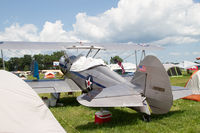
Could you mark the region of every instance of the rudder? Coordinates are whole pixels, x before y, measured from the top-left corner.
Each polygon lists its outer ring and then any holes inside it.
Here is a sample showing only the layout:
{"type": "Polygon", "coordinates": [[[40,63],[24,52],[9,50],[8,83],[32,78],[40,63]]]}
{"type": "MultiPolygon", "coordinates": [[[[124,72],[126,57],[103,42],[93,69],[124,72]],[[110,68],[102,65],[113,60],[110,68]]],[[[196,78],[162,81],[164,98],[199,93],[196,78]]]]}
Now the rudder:
{"type": "Polygon", "coordinates": [[[173,97],[170,82],[168,75],[161,62],[154,56],[149,55],[151,56],[146,56],[143,61],[141,61],[133,78],[131,82],[135,85],[137,85],[141,87],[142,88],[141,93],[145,96],[148,103],[151,109],[153,114],[163,114],[169,112],[170,109],[173,103],[173,97]]]}

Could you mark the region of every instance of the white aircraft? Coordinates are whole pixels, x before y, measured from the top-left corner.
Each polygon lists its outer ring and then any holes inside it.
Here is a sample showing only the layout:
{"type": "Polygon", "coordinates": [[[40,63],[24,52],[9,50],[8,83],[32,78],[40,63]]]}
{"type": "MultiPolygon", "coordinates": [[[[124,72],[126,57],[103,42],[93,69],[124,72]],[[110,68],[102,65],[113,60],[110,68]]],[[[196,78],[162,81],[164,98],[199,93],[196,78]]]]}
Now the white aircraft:
{"type": "Polygon", "coordinates": [[[94,44],[86,43],[82,46],[79,47],[80,43],[74,43],[68,42],[66,43],[58,42],[0,42],[0,49],[51,49],[55,50],[78,49],[89,49],[87,56],[69,57],[66,53],[60,60],[60,66],[62,71],[65,75],[65,80],[43,81],[28,81],[27,83],[34,89],[39,93],[57,93],[62,92],[77,91],[82,90],[83,94],[77,98],[78,102],[83,105],[91,107],[129,107],[135,110],[144,114],[143,117],[145,121],[150,121],[150,113],[157,114],[164,114],[169,112],[174,100],[184,97],[191,94],[191,92],[185,88],[179,87],[173,87],[173,91],[172,91],[169,78],[163,66],[159,60],[154,56],[146,56],[140,63],[137,68],[137,70],[132,80],[128,81],[116,73],[112,71],[100,60],[89,57],[88,56],[92,50],[97,50],[94,56],[101,50],[105,49],[128,50],[132,49],[135,50],[142,50],[145,57],[145,50],[151,50],[162,49],[161,47],[152,45],[140,45],[131,43],[125,44],[94,44]]]}

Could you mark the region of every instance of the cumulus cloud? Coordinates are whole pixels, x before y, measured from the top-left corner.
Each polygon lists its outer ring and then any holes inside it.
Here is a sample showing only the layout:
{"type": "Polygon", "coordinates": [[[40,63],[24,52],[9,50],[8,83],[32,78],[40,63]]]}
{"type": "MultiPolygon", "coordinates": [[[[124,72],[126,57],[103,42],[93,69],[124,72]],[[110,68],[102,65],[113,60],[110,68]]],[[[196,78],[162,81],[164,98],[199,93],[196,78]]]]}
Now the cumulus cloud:
{"type": "Polygon", "coordinates": [[[17,23],[15,24],[14,24],[7,28],[6,27],[4,32],[0,32],[0,40],[9,41],[36,41],[38,37],[37,34],[37,27],[35,25],[31,24],[26,24],[22,26],[21,26],[17,23]]]}
{"type": "Polygon", "coordinates": [[[43,27],[43,30],[40,32],[39,37],[39,41],[77,41],[79,40],[76,36],[75,37],[71,31],[68,32],[63,29],[63,25],[61,21],[59,20],[59,21],[54,22],[56,23],[47,22],[49,21],[45,22],[45,23],[43,27]]]}
{"type": "Polygon", "coordinates": [[[130,41],[135,42],[156,42],[169,43],[170,41],[174,43],[187,43],[199,41],[200,31],[200,4],[195,3],[191,0],[149,0],[145,1],[137,0],[120,0],[117,7],[109,10],[97,16],[89,16],[85,13],[80,13],[76,16],[77,22],[73,25],[74,31],[78,37],[94,41],[103,41],[126,42],[130,41]]]}
{"type": "Polygon", "coordinates": [[[47,21],[45,23],[41,32],[38,32],[38,30],[36,26],[32,24],[26,24],[21,26],[17,23],[15,24],[13,24],[9,27],[7,29],[6,27],[4,32],[0,32],[0,40],[7,41],[78,41],[79,39],[73,35],[74,34],[70,31],[68,32],[63,29],[63,25],[61,21],[59,20],[54,23],[47,21]]]}
{"type": "Polygon", "coordinates": [[[82,40],[96,42],[132,42],[141,43],[146,42],[150,43],[152,42],[160,44],[166,44],[171,43],[175,44],[192,43],[200,42],[199,37],[200,39],[200,4],[192,1],[194,0],[148,0],[144,1],[138,0],[120,0],[116,8],[112,8],[96,16],[88,16],[87,13],[78,13],[76,16],[76,21],[73,25],[73,30],[69,31],[63,28],[63,24],[60,20],[53,22],[46,21],[41,31],[38,31],[38,29],[35,25],[29,24],[24,25],[14,24],[7,28],[2,32],[0,32],[0,40],[10,40],[14,41],[18,40],[27,41],[78,41],[82,40]]]}

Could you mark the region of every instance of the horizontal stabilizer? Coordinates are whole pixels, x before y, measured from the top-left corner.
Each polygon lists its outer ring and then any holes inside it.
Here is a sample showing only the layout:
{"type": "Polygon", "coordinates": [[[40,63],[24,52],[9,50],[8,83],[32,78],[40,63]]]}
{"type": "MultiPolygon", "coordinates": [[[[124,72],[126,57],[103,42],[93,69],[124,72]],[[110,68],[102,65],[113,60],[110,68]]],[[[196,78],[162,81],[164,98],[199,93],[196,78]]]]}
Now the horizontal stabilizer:
{"type": "Polygon", "coordinates": [[[70,79],[59,80],[55,79],[56,80],[26,80],[24,81],[30,85],[28,86],[30,86],[38,93],[52,93],[69,92],[74,92],[81,91],[79,87],[70,79]]]}
{"type": "Polygon", "coordinates": [[[192,94],[192,91],[190,89],[182,87],[176,86],[172,86],[172,88],[173,100],[175,100],[188,96],[192,94]]]}
{"type": "Polygon", "coordinates": [[[137,92],[131,87],[125,84],[119,84],[117,85],[99,90],[100,91],[94,90],[86,94],[84,94],[78,97],[77,99],[80,104],[91,107],[136,107],[143,106],[142,99],[141,95],[137,92]],[[95,91],[94,93],[92,92],[95,91]]]}

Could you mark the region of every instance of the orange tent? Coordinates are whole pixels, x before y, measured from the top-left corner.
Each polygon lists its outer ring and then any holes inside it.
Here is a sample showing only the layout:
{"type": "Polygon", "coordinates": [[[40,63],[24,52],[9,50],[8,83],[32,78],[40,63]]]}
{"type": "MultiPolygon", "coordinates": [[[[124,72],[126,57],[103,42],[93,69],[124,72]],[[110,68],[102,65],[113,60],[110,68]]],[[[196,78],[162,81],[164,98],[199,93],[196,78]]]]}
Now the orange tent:
{"type": "Polygon", "coordinates": [[[52,72],[47,72],[46,71],[45,76],[44,78],[51,79],[51,78],[55,78],[55,74],[52,72]]]}
{"type": "Polygon", "coordinates": [[[191,89],[193,94],[183,98],[184,99],[192,100],[196,101],[200,101],[200,70],[199,70],[197,71],[196,71],[192,74],[190,78],[187,82],[185,86],[187,88],[191,89]]]}

